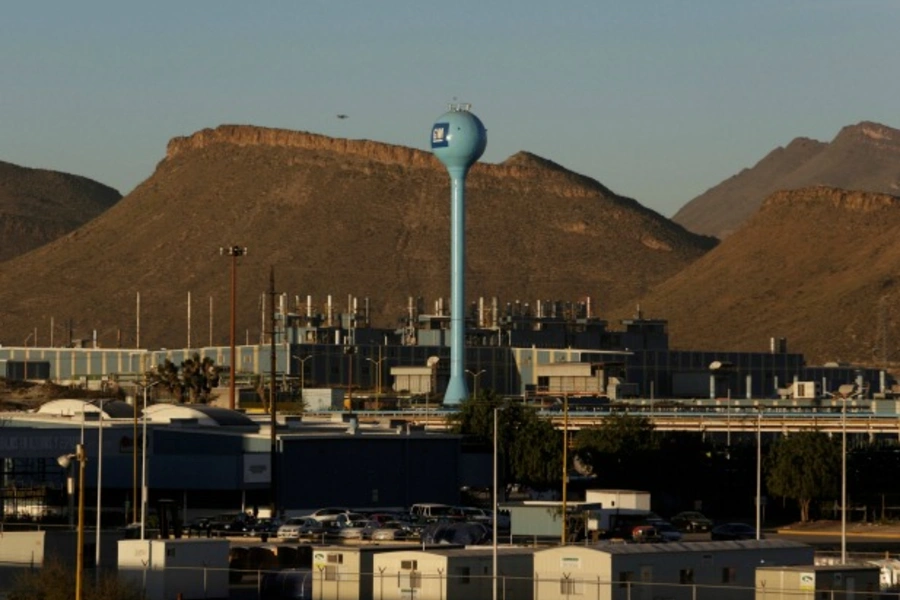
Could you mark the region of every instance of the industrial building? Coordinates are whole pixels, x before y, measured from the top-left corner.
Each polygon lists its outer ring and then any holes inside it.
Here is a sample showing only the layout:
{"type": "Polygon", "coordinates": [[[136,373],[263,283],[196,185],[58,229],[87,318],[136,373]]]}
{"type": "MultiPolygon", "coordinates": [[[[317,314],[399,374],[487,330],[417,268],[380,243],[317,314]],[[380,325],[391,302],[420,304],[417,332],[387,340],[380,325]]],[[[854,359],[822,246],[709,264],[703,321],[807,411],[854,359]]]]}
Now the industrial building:
{"type": "Polygon", "coordinates": [[[102,486],[102,503],[108,523],[123,524],[134,519],[145,478],[148,491],[147,512],[153,512],[159,500],[170,500],[185,516],[271,506],[274,488],[278,507],[290,516],[325,505],[361,507],[407,506],[419,500],[457,504],[466,478],[489,470],[489,456],[469,455],[462,450],[460,436],[390,422],[364,423],[339,412],[329,419],[279,417],[273,434],[268,414],[253,418],[236,411],[204,405],[155,404],[147,407],[146,418],[135,419],[130,409],[125,416],[120,402],[90,403],[82,400],[52,401],[37,413],[3,413],[4,426],[0,438],[0,500],[4,514],[21,518],[72,517],[72,488],[66,488],[73,469],[63,469],[56,460],[83,442],[86,451],[85,484],[88,506],[95,506],[97,489],[102,486]]]}
{"type": "MultiPolygon", "coordinates": [[[[612,330],[607,322],[590,314],[590,300],[578,303],[536,302],[534,307],[516,302],[501,309],[495,298],[488,309],[480,299],[467,314],[465,370],[470,389],[489,389],[506,396],[531,397],[556,394],[599,395],[611,398],[676,399],[775,399],[794,382],[814,381],[820,390],[818,399],[845,384],[857,384],[860,398],[894,398],[895,381],[883,370],[836,363],[816,367],[807,365],[801,354],[787,352],[787,341],[773,339],[767,351],[749,352],[671,350],[665,320],[636,317],[620,321],[620,329],[612,330]]],[[[348,311],[338,315],[330,297],[324,314],[315,312],[311,299],[290,309],[284,296],[275,315],[275,378],[283,394],[297,399],[307,387],[341,388],[348,395],[359,394],[360,409],[367,400],[379,394],[385,408],[397,397],[424,397],[434,403],[443,398],[450,376],[449,317],[441,302],[427,315],[420,303],[411,301],[407,316],[397,330],[370,327],[367,309],[359,309],[356,298],[348,298],[348,311]]],[[[75,348],[0,347],[0,363],[9,377],[47,378],[51,381],[97,387],[132,381],[167,359],[178,365],[195,354],[212,359],[219,366],[231,365],[229,345],[161,350],[96,348],[89,345],[75,348]]],[[[249,392],[242,400],[258,398],[257,384],[271,376],[272,340],[263,334],[258,342],[235,345],[235,380],[249,392]]]]}

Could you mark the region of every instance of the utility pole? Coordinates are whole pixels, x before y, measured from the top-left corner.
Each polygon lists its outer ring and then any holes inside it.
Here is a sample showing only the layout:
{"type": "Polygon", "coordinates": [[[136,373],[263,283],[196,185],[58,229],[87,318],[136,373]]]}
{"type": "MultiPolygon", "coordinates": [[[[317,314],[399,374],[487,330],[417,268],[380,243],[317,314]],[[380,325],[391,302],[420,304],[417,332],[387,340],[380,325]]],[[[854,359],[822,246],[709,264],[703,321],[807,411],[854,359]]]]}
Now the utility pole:
{"type": "Polygon", "coordinates": [[[230,365],[229,388],[229,409],[235,410],[235,387],[236,365],[235,349],[236,325],[236,263],[237,257],[247,255],[247,248],[234,245],[227,248],[220,247],[220,255],[227,255],[231,257],[231,291],[230,298],[231,306],[230,329],[230,365]]]}
{"type": "Polygon", "coordinates": [[[270,466],[271,486],[271,518],[275,519],[278,515],[277,498],[276,460],[277,456],[277,437],[276,433],[277,423],[276,382],[276,370],[277,366],[276,343],[275,292],[274,265],[270,269],[270,288],[269,292],[270,306],[270,321],[271,325],[270,336],[270,400],[269,404],[270,416],[270,466]]]}

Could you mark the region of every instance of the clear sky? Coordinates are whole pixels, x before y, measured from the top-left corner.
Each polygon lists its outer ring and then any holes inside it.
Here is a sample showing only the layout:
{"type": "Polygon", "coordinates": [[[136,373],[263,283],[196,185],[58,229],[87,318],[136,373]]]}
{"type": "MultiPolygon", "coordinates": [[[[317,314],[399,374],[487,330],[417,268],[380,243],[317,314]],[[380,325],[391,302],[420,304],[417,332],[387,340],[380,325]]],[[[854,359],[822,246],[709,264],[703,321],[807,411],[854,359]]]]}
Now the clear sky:
{"type": "Polygon", "coordinates": [[[6,4],[0,16],[0,161],[85,175],[127,193],[153,173],[170,138],[226,123],[277,127],[427,149],[431,125],[453,99],[470,104],[489,130],[486,162],[500,162],[525,149],[584,174],[668,217],[696,196],[798,136],[830,141],[843,126],[869,120],[900,128],[900,3],[896,0],[776,0],[564,1],[290,0],[239,1],[155,0],[151,2],[33,0],[6,4]]]}

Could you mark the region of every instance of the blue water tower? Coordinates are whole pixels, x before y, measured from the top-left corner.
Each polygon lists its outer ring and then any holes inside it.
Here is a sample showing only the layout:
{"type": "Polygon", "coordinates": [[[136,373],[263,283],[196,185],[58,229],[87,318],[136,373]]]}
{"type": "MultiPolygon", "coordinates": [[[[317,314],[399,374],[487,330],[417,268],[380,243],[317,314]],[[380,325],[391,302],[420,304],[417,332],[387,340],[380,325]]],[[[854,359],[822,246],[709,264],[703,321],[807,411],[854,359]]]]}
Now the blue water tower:
{"type": "Polygon", "coordinates": [[[452,104],[448,112],[438,118],[432,128],[431,137],[432,152],[447,168],[451,182],[451,344],[450,377],[443,401],[444,405],[458,405],[468,397],[465,375],[465,178],[470,167],[482,156],[487,144],[487,132],[479,118],[470,112],[470,104],[452,104]]]}

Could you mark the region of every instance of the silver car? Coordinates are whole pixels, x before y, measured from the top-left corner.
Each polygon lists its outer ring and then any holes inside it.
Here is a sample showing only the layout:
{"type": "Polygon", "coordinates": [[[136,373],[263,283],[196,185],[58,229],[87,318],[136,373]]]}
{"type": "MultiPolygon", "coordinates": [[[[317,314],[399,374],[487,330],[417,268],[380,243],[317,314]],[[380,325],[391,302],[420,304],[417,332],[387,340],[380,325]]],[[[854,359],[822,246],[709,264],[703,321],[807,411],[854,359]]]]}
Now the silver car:
{"type": "Polygon", "coordinates": [[[278,539],[284,541],[295,541],[304,538],[316,537],[325,533],[326,529],[325,525],[321,522],[311,517],[295,517],[289,519],[278,528],[277,535],[278,539]]]}

